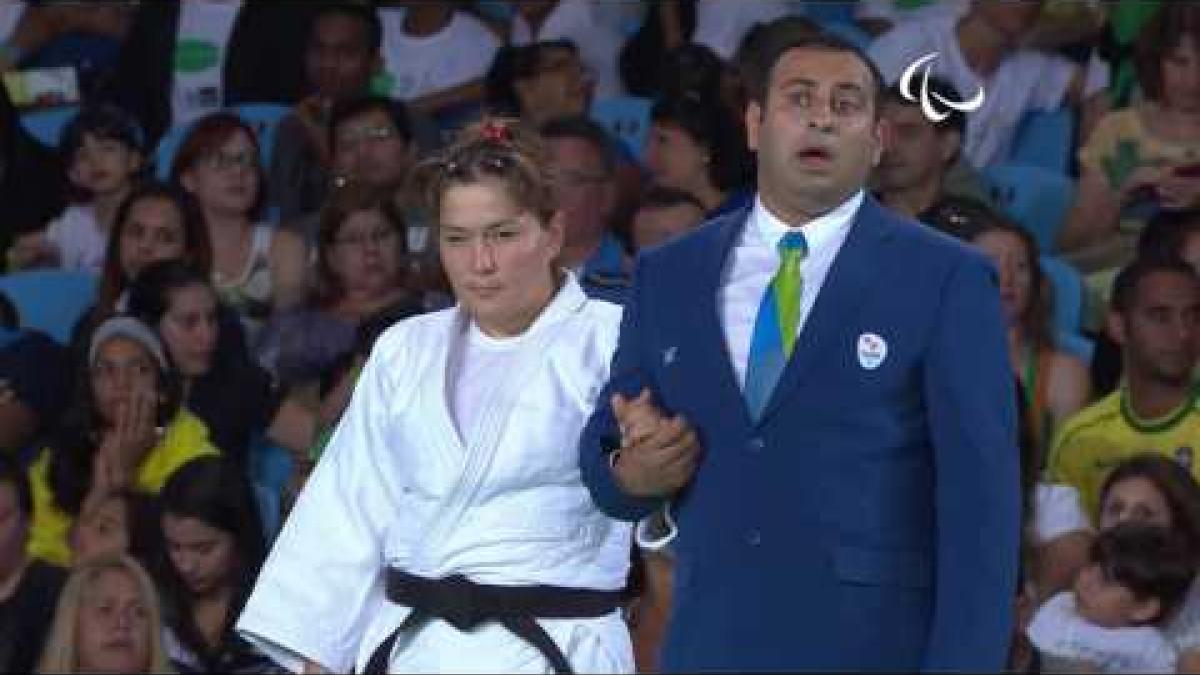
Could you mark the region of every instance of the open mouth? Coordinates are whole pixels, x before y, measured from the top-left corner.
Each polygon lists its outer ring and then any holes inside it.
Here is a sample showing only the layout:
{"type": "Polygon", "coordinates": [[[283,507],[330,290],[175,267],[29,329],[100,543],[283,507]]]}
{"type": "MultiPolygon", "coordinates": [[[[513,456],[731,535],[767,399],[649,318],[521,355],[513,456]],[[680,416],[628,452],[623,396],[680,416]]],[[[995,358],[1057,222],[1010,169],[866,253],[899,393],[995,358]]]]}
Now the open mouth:
{"type": "Polygon", "coordinates": [[[797,158],[803,162],[810,163],[829,163],[832,159],[832,154],[826,149],[819,147],[802,148],[797,154],[797,158]]]}

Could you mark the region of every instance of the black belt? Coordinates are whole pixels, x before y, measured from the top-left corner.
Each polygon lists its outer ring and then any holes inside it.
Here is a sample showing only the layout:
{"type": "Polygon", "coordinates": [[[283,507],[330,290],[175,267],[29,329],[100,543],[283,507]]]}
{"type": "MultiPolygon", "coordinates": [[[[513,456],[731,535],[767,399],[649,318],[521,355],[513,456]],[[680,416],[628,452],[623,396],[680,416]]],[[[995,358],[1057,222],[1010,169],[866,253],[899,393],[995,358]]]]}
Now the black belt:
{"type": "Polygon", "coordinates": [[[538,650],[552,665],[555,673],[573,673],[565,655],[535,619],[595,618],[607,615],[620,606],[623,592],[572,588],[545,585],[523,586],[501,586],[477,584],[458,574],[439,580],[418,577],[390,567],[386,572],[386,596],[391,602],[413,608],[406,620],[377,647],[366,664],[365,673],[385,673],[392,649],[401,632],[420,629],[431,618],[442,619],[462,632],[490,622],[497,622],[538,650]]]}

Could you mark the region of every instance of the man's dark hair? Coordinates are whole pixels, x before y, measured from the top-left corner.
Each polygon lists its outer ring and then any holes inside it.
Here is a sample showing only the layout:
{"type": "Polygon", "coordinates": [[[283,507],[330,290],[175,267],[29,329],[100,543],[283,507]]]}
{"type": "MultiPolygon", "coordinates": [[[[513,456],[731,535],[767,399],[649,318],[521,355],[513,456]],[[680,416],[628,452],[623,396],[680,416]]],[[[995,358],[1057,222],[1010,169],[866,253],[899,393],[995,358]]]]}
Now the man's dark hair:
{"type": "Polygon", "coordinates": [[[592,145],[600,155],[605,172],[611,176],[616,171],[617,161],[613,139],[602,125],[584,116],[569,116],[552,119],[543,124],[539,131],[542,137],[547,141],[555,139],[576,139],[584,141],[592,145]]]}
{"type": "Polygon", "coordinates": [[[1189,237],[1200,232],[1200,210],[1191,209],[1187,210],[1164,210],[1153,216],[1139,236],[1137,244],[1137,256],[1142,257],[1182,257],[1184,247],[1189,237]]]}
{"type": "MultiPolygon", "coordinates": [[[[929,120],[938,132],[953,130],[964,136],[967,122],[966,114],[960,110],[947,106],[938,106],[938,112],[946,114],[945,118],[940,121],[929,120]]],[[[955,86],[945,79],[937,76],[931,76],[928,80],[928,91],[946,100],[955,101],[961,100],[959,93],[955,86]]],[[[920,105],[919,101],[910,101],[903,94],[898,84],[894,84],[887,89],[885,94],[887,102],[913,107],[920,105]]],[[[936,101],[930,104],[937,106],[936,101]]]]}
{"type": "Polygon", "coordinates": [[[645,192],[641,197],[638,203],[638,209],[647,208],[670,208],[678,206],[693,206],[704,212],[706,207],[691,193],[681,189],[658,185],[655,185],[645,192]]]}
{"type": "Polygon", "coordinates": [[[706,98],[697,92],[688,92],[658,99],[653,105],[650,116],[654,123],[671,125],[679,128],[697,144],[708,151],[707,175],[711,183],[720,191],[728,191],[743,187],[752,181],[754,169],[753,157],[748,149],[743,124],[715,97],[706,98]]]}
{"type": "Polygon", "coordinates": [[[1178,274],[1200,285],[1200,277],[1192,267],[1177,257],[1169,256],[1167,257],[1139,257],[1119,272],[1113,284],[1111,304],[1112,310],[1124,315],[1132,308],[1138,289],[1145,278],[1160,271],[1178,274]]]}
{"type": "Polygon", "coordinates": [[[1196,562],[1191,550],[1182,537],[1167,528],[1132,522],[1124,522],[1100,533],[1090,548],[1090,562],[1099,566],[1107,579],[1126,588],[1139,600],[1157,599],[1159,603],[1159,613],[1142,624],[1154,624],[1172,613],[1183,601],[1194,577],[1196,562]]]}
{"type": "Polygon", "coordinates": [[[407,143],[412,143],[412,127],[408,108],[403,102],[376,95],[363,95],[335,103],[331,112],[328,130],[330,143],[330,147],[336,147],[336,131],[338,127],[347,121],[373,111],[380,111],[388,116],[397,130],[401,138],[407,143]]]}
{"type": "Polygon", "coordinates": [[[344,17],[361,22],[365,30],[368,50],[373,53],[379,52],[382,45],[382,24],[373,3],[365,2],[358,0],[342,0],[337,2],[321,2],[315,10],[312,16],[309,32],[310,40],[316,29],[317,24],[324,18],[334,16],[344,17]]]}
{"type": "Polygon", "coordinates": [[[485,99],[489,112],[494,115],[520,117],[522,113],[516,90],[516,82],[536,76],[542,71],[545,56],[557,50],[564,50],[579,54],[576,45],[569,39],[548,40],[522,45],[508,45],[498,51],[485,77],[485,99]]]}
{"type": "Polygon", "coordinates": [[[100,139],[119,142],[131,151],[143,152],[145,136],[134,117],[115,105],[104,103],[84,107],[64,128],[59,146],[61,156],[69,164],[81,148],[87,135],[100,139]]]}
{"type": "Polygon", "coordinates": [[[814,31],[810,22],[801,22],[784,17],[763,25],[752,38],[745,41],[738,60],[739,70],[748,100],[762,105],[767,97],[771,75],[779,60],[789,51],[800,49],[851,54],[859,60],[869,73],[872,84],[871,101],[877,116],[885,87],[882,75],[871,59],[856,45],[838,36],[818,30],[814,31]]]}

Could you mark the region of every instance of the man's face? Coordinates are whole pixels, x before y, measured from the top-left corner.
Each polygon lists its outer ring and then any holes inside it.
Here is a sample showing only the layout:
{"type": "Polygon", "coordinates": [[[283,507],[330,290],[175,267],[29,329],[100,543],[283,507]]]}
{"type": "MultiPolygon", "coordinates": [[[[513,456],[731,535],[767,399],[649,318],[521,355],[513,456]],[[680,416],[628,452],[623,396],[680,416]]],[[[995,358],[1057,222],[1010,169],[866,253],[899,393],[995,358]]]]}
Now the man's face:
{"type": "Polygon", "coordinates": [[[326,15],[315,23],[308,43],[305,57],[306,72],[309,84],[317,95],[329,99],[340,99],[368,91],[370,79],[378,64],[378,57],[370,48],[367,27],[360,21],[346,15],[326,15]]]}
{"type": "Polygon", "coordinates": [[[553,168],[556,194],[565,221],[567,246],[582,242],[597,240],[606,232],[615,203],[615,189],[613,177],[606,168],[601,153],[590,142],[577,138],[551,138],[548,143],[553,168]]]}
{"type": "Polygon", "coordinates": [[[1200,316],[1200,287],[1193,278],[1168,270],[1160,270],[1143,277],[1134,292],[1131,306],[1124,314],[1114,313],[1110,323],[1114,338],[1123,346],[1127,362],[1125,370],[1172,386],[1185,386],[1190,382],[1200,345],[1198,338],[1198,320],[1200,316]]]}
{"type": "Polygon", "coordinates": [[[528,78],[516,81],[515,86],[524,114],[546,119],[584,114],[591,98],[592,82],[576,52],[567,48],[549,48],[543,50],[535,73],[528,78]]]}
{"type": "Polygon", "coordinates": [[[933,124],[926,120],[918,106],[889,102],[883,106],[882,114],[891,130],[879,164],[876,168],[873,176],[875,187],[884,192],[906,189],[925,184],[931,180],[939,180],[948,159],[941,146],[943,142],[933,124]]]}
{"type": "Polygon", "coordinates": [[[883,144],[883,124],[875,116],[875,88],[869,68],[851,53],[811,49],[793,49],[783,55],[772,69],[764,102],[751,102],[747,107],[746,118],[749,146],[758,153],[759,188],[770,203],[786,212],[778,215],[789,217],[811,216],[833,209],[865,184],[872,169],[879,161],[883,144]]]}
{"type": "Polygon", "coordinates": [[[388,188],[400,185],[412,160],[409,145],[400,134],[389,115],[381,110],[371,109],[357,116],[345,120],[340,123],[334,133],[334,164],[336,173],[341,177],[354,179],[375,187],[388,188]]]}

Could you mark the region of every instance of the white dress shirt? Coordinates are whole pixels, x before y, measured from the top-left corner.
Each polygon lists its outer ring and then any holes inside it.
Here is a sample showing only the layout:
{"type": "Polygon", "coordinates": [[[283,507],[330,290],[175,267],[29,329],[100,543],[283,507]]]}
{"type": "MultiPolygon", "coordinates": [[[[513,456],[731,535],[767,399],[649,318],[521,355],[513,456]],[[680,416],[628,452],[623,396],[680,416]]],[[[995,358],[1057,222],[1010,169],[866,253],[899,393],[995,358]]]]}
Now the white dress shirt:
{"type": "MultiPolygon", "coordinates": [[[[793,230],[765,207],[760,196],[756,196],[752,211],[727,260],[717,295],[718,313],[725,336],[728,353],[740,386],[744,387],[752,334],[762,297],[778,269],[780,262],[777,245],[784,235],[793,230]]],[[[800,313],[796,331],[799,335],[822,287],[835,257],[845,241],[854,218],[864,198],[864,192],[860,190],[839,206],[827,213],[804,224],[800,228],[805,237],[808,251],[801,264],[802,288],[800,313]]]]}

